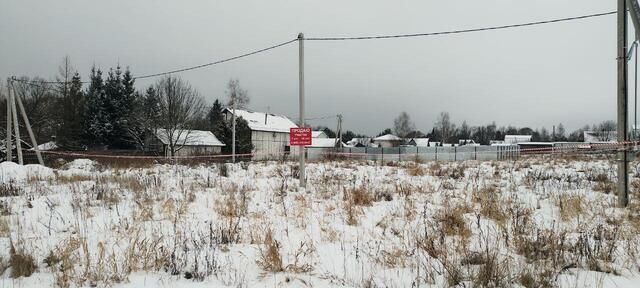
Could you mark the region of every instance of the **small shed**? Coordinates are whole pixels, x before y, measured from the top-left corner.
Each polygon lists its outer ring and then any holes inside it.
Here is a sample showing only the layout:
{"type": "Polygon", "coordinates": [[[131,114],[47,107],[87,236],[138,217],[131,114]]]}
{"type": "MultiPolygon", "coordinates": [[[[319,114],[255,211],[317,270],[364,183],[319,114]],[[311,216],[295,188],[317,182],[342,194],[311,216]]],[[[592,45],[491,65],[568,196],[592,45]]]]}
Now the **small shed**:
{"type": "Polygon", "coordinates": [[[403,139],[395,135],[391,134],[387,134],[374,138],[372,142],[378,146],[383,148],[396,147],[400,146],[402,143],[403,139]]]}
{"type": "Polygon", "coordinates": [[[169,141],[169,134],[167,130],[163,129],[158,129],[155,133],[155,143],[156,151],[165,155],[166,156],[171,156],[170,142],[174,142],[176,151],[174,156],[194,156],[220,154],[222,147],[226,145],[220,141],[211,131],[195,130],[176,130],[173,134],[174,141],[169,141]]]}

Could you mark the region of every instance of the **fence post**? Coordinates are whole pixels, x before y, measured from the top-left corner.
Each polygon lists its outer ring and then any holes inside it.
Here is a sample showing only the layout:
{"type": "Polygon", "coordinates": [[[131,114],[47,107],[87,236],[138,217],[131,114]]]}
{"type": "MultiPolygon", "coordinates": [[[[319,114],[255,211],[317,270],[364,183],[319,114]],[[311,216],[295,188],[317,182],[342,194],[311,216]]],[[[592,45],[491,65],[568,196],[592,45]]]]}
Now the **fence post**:
{"type": "Polygon", "coordinates": [[[437,146],[435,146],[435,161],[439,160],[438,159],[438,155],[437,150],[438,152],[437,146]]]}
{"type": "Polygon", "coordinates": [[[477,160],[477,146],[474,146],[474,160],[477,160]]]}
{"type": "Polygon", "coordinates": [[[398,147],[398,162],[400,162],[402,160],[401,155],[402,154],[401,151],[401,147],[398,147]]]}
{"type": "Polygon", "coordinates": [[[454,161],[457,161],[457,146],[454,146],[454,161]]]}

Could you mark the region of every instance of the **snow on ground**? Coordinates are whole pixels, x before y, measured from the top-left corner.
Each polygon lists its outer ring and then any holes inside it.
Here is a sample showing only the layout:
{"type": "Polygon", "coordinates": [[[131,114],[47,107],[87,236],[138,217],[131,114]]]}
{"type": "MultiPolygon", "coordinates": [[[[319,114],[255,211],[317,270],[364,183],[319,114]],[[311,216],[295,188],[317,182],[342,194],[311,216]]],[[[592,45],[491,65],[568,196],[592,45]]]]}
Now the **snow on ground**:
{"type": "Polygon", "coordinates": [[[576,159],[529,158],[513,162],[443,162],[386,164],[343,161],[308,164],[308,188],[301,190],[296,179],[297,169],[295,163],[272,162],[191,166],[163,165],[125,169],[102,165],[82,158],[56,169],[33,165],[0,164],[0,287],[92,286],[143,287],[443,287],[451,286],[572,287],[633,287],[640,279],[638,189],[640,185],[639,175],[632,175],[632,202],[629,209],[615,208],[615,165],[611,160],[586,158],[576,159]]]}

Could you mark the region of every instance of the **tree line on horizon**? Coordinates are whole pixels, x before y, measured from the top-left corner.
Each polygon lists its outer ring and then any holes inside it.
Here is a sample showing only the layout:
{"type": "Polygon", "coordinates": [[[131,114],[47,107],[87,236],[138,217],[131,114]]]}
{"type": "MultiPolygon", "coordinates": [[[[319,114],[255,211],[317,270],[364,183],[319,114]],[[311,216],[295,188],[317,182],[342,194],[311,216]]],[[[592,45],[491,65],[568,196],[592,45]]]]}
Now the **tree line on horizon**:
{"type": "MultiPolygon", "coordinates": [[[[209,130],[224,143],[223,153],[231,153],[231,124],[224,119],[223,108],[231,105],[235,99],[237,108],[247,108],[250,101],[247,91],[241,87],[238,79],[231,79],[226,86],[226,102],[217,99],[210,105],[206,105],[200,93],[187,82],[176,76],[164,76],[141,91],[135,89],[135,78],[128,67],[123,69],[120,65],[106,70],[93,66],[85,83],[68,58],[64,56],[53,84],[40,77],[20,77],[14,84],[16,96],[21,97],[38,143],[53,141],[60,147],[67,150],[97,150],[102,149],[121,150],[134,149],[149,150],[151,134],[162,128],[173,139],[177,139],[180,133],[190,130],[209,130]]],[[[487,145],[493,140],[503,140],[505,135],[532,135],[532,141],[558,141],[583,142],[583,131],[611,131],[616,129],[615,121],[607,121],[591,126],[587,125],[568,134],[561,122],[557,125],[554,133],[545,128],[537,129],[526,127],[519,128],[511,125],[498,127],[494,122],[486,125],[470,126],[465,120],[458,126],[452,121],[449,112],[440,113],[432,130],[426,133],[417,129],[407,112],[403,112],[393,120],[393,128],[384,129],[377,135],[394,134],[403,138],[429,138],[437,142],[456,143],[460,140],[473,140],[477,143],[487,145]]],[[[237,121],[236,153],[248,153],[252,151],[251,132],[246,121],[239,117],[237,121]]],[[[340,133],[341,141],[346,142],[354,138],[368,136],[348,130],[340,133]]],[[[6,90],[0,88],[0,111],[6,111],[6,90]]],[[[337,137],[336,132],[325,126],[316,126],[316,130],[322,130],[331,138],[337,137]]],[[[5,137],[6,117],[1,117],[0,136],[5,137]]],[[[173,141],[169,144],[172,155],[181,146],[173,141]]],[[[21,135],[28,135],[23,124],[20,120],[21,135]]]]}
{"type": "MultiPolygon", "coordinates": [[[[231,148],[231,122],[224,119],[222,101],[217,98],[211,106],[206,105],[201,94],[186,81],[172,75],[162,77],[142,91],[135,90],[135,80],[129,68],[123,68],[119,65],[106,71],[94,66],[91,70],[87,81],[83,83],[81,76],[72,66],[68,57],[64,57],[54,82],[38,77],[21,77],[13,82],[15,95],[21,97],[35,136],[38,143],[53,141],[62,149],[71,150],[123,150],[138,149],[150,152],[152,135],[161,129],[166,133],[172,155],[182,147],[178,139],[188,139],[190,130],[211,130],[217,138],[226,144],[222,152],[229,152],[231,148]]],[[[240,117],[236,120],[236,153],[249,153],[252,149],[251,132],[246,121],[240,117]]],[[[235,100],[237,108],[245,108],[249,103],[250,98],[237,79],[231,79],[226,86],[227,105],[235,100]]],[[[0,107],[1,111],[6,111],[6,90],[0,89],[2,100],[0,107]]],[[[6,117],[2,117],[2,123],[0,130],[3,140],[6,134],[6,117]]],[[[20,135],[27,135],[26,128],[20,119],[20,135]]]]}

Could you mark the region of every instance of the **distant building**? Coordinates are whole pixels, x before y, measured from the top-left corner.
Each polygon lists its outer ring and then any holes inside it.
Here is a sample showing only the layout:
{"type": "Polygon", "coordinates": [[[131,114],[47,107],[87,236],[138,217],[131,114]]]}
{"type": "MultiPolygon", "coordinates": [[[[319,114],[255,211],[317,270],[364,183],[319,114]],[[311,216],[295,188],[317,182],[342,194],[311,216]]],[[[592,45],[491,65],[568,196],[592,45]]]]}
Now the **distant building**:
{"type": "Polygon", "coordinates": [[[584,142],[589,143],[613,142],[617,141],[617,131],[585,131],[583,132],[584,138],[584,142]]]}
{"type": "Polygon", "coordinates": [[[532,138],[532,136],[530,135],[506,135],[503,144],[516,144],[520,143],[531,142],[532,138]]]}
{"type": "Polygon", "coordinates": [[[475,141],[471,139],[460,139],[458,145],[459,146],[480,146],[480,144],[475,143],[475,141]]]}
{"type": "Polygon", "coordinates": [[[323,131],[312,131],[312,138],[329,138],[327,134],[323,131]]]}
{"type": "Polygon", "coordinates": [[[173,134],[173,141],[168,141],[170,138],[168,131],[164,129],[158,129],[153,136],[153,139],[150,139],[149,144],[150,149],[166,156],[172,156],[170,146],[172,142],[174,143],[175,156],[190,156],[211,155],[221,153],[221,148],[226,145],[220,141],[211,131],[193,130],[176,130],[173,134]]]}
{"type": "Polygon", "coordinates": [[[401,145],[403,141],[403,139],[399,137],[392,134],[388,134],[374,138],[372,142],[375,146],[380,147],[386,148],[393,147],[397,147],[401,145]]]}
{"type": "MultiPolygon", "coordinates": [[[[251,131],[251,140],[253,147],[253,152],[259,158],[279,157],[283,156],[285,152],[290,152],[289,137],[290,128],[295,128],[299,127],[286,116],[236,109],[236,117],[241,117],[246,120],[251,131]]],[[[232,109],[224,108],[223,112],[227,121],[231,121],[233,114],[232,109]]]]}
{"type": "Polygon", "coordinates": [[[408,145],[419,147],[429,147],[430,140],[428,139],[430,138],[412,138],[407,142],[407,146],[408,145]]]}
{"type": "Polygon", "coordinates": [[[325,148],[344,147],[345,143],[336,138],[312,138],[312,145],[307,146],[305,147],[312,148],[325,148]]]}
{"type": "Polygon", "coordinates": [[[372,138],[352,138],[351,140],[347,141],[346,146],[351,147],[367,147],[371,146],[372,138]]]}

